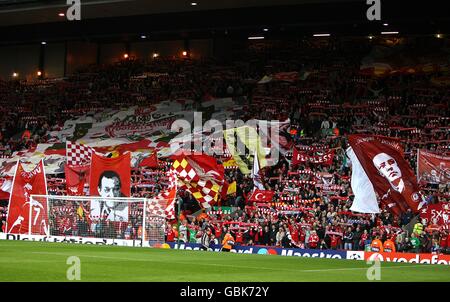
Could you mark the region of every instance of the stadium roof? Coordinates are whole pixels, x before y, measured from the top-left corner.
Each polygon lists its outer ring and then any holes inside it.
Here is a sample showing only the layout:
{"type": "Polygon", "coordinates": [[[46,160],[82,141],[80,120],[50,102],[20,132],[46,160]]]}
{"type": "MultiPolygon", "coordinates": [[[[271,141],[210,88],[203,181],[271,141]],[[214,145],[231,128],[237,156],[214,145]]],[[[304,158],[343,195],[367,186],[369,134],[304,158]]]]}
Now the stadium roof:
{"type": "Polygon", "coordinates": [[[219,33],[226,33],[233,37],[250,35],[264,28],[271,28],[267,35],[288,34],[300,36],[320,32],[331,32],[337,35],[363,35],[379,33],[382,29],[399,31],[406,34],[437,33],[449,33],[450,17],[445,10],[438,10],[431,0],[426,4],[406,3],[399,1],[383,2],[382,11],[382,21],[368,21],[366,17],[367,4],[360,0],[202,0],[196,0],[197,5],[193,6],[191,0],[82,0],[81,21],[69,22],[58,14],[66,12],[68,6],[64,0],[0,0],[0,43],[6,44],[23,42],[80,39],[121,39],[126,41],[137,39],[144,34],[156,39],[191,38],[210,38],[219,33]],[[382,22],[389,22],[390,28],[383,28],[382,22]]]}

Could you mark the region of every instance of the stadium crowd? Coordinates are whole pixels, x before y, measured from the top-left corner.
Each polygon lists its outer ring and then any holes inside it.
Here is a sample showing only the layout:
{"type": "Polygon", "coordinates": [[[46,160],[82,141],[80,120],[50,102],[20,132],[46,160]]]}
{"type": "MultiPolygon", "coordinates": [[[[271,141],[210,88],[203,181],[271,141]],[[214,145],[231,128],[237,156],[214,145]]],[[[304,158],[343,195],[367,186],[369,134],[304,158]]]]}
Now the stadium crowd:
{"type": "MultiPolygon", "coordinates": [[[[202,235],[208,228],[212,230],[211,242],[221,244],[227,232],[231,232],[236,244],[323,249],[363,250],[367,247],[404,252],[450,252],[450,232],[445,228],[438,228],[416,219],[411,211],[397,218],[385,209],[378,215],[357,214],[350,211],[353,195],[350,185],[351,171],[344,150],[348,147],[346,135],[353,133],[369,133],[401,138],[404,145],[405,156],[415,171],[417,149],[422,148],[448,155],[450,151],[449,103],[450,97],[448,87],[433,84],[432,79],[442,75],[440,71],[411,73],[399,72],[380,77],[360,71],[360,60],[372,47],[368,44],[356,44],[352,46],[336,41],[323,45],[305,41],[302,45],[281,51],[255,47],[237,60],[225,66],[211,60],[200,61],[159,58],[145,63],[131,58],[111,66],[89,66],[64,80],[43,80],[31,83],[16,81],[0,81],[0,109],[2,113],[0,136],[0,154],[5,157],[49,140],[48,131],[62,129],[64,121],[91,111],[135,105],[148,106],[164,100],[193,99],[198,109],[202,102],[212,98],[231,97],[244,108],[233,116],[245,121],[249,119],[291,121],[283,137],[288,145],[319,154],[329,150],[335,151],[331,165],[310,163],[296,166],[291,164],[292,151],[286,151],[277,165],[262,169],[264,186],[275,193],[272,202],[262,205],[247,201],[254,186],[252,179],[243,175],[235,166],[225,170],[228,183],[237,182],[236,192],[219,201],[213,213],[204,213],[191,195],[181,190],[178,194],[182,218],[180,229],[168,220],[165,235],[168,241],[200,242],[202,235]],[[267,75],[300,70],[294,79],[289,74],[282,80],[257,83],[267,75]],[[221,212],[226,207],[233,209],[232,214],[221,212]],[[147,77],[138,77],[144,73],[152,73],[147,77]]],[[[67,215],[60,213],[51,219],[54,233],[117,238],[140,238],[142,231],[138,227],[142,218],[142,212],[130,223],[111,223],[100,220],[83,220],[76,214],[80,205],[72,205],[78,209],[67,210],[67,215]]],[[[168,165],[161,158],[162,166],[156,169],[140,168],[132,170],[132,197],[152,197],[165,187],[168,165]]],[[[428,203],[448,203],[450,198],[450,184],[423,183],[422,188],[428,203]]],[[[50,175],[48,185],[53,194],[66,194],[62,175],[50,175]]],[[[422,45],[411,42],[405,53],[421,51],[422,45]]],[[[53,210],[64,212],[63,205],[53,210]]],[[[6,206],[0,209],[4,218],[6,206]]]]}

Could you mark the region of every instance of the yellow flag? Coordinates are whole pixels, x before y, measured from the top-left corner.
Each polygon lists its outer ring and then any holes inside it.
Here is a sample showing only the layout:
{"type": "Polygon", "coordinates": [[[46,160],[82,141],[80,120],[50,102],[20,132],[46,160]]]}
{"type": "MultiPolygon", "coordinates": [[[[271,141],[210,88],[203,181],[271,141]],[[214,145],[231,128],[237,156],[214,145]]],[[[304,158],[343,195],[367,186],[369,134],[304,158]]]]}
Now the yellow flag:
{"type": "Polygon", "coordinates": [[[253,158],[256,150],[258,156],[261,169],[267,165],[265,157],[264,149],[262,146],[261,138],[258,134],[255,128],[247,126],[240,127],[224,130],[224,135],[228,149],[240,170],[243,174],[250,174],[253,166],[253,158]],[[245,152],[245,154],[241,153],[245,152]]]}
{"type": "Polygon", "coordinates": [[[230,184],[229,185],[227,191],[227,195],[229,195],[235,193],[236,193],[236,181],[234,181],[230,184]]]}
{"type": "Polygon", "coordinates": [[[78,214],[80,218],[84,218],[83,217],[84,212],[82,207],[80,205],[77,210],[77,214],[78,214]]]}

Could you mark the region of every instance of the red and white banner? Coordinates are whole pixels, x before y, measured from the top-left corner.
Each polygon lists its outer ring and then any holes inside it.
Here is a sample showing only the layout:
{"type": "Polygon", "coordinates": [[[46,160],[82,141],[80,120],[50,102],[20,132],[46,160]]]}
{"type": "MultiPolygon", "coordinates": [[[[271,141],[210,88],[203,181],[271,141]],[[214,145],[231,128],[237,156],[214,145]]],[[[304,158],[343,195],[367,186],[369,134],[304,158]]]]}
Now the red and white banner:
{"type": "Polygon", "coordinates": [[[47,205],[45,201],[41,200],[31,200],[30,195],[47,195],[47,191],[45,173],[42,159],[37,166],[31,172],[26,172],[19,161],[17,165],[10,196],[6,229],[8,233],[28,234],[30,232],[33,234],[41,234],[43,235],[48,233],[48,228],[47,205]]]}
{"type": "Polygon", "coordinates": [[[420,217],[421,219],[425,219],[428,226],[433,225],[441,226],[446,225],[450,225],[450,204],[446,203],[439,203],[435,204],[429,204],[424,208],[421,211],[420,217]]]}
{"type": "Polygon", "coordinates": [[[309,162],[317,164],[331,165],[333,160],[335,151],[333,150],[324,151],[324,155],[308,155],[308,153],[299,151],[295,148],[294,149],[292,160],[292,164],[295,165],[309,162]]]}
{"type": "MultiPolygon", "coordinates": [[[[398,215],[410,208],[417,214],[423,200],[419,190],[415,175],[407,162],[403,157],[403,150],[398,140],[393,138],[373,135],[349,135],[349,141],[350,145],[355,155],[355,160],[351,160],[354,168],[356,163],[360,164],[374,189],[366,185],[365,190],[374,190],[378,195],[381,200],[381,203],[388,207],[393,213],[398,215]]],[[[355,189],[353,185],[353,177],[352,180],[352,188],[355,189]]]]}
{"type": "Polygon", "coordinates": [[[421,183],[448,184],[450,181],[450,156],[442,156],[429,152],[418,149],[417,170],[417,174],[418,182],[421,183]]]}
{"type": "MultiPolygon", "coordinates": [[[[91,196],[99,196],[108,198],[121,197],[129,197],[131,194],[131,154],[129,153],[113,158],[108,158],[92,153],[92,157],[90,174],[89,191],[91,196]]],[[[124,202],[120,202],[107,200],[104,201],[92,200],[90,210],[91,218],[104,218],[111,221],[128,221],[128,204],[124,202]]]]}
{"type": "Polygon", "coordinates": [[[188,155],[182,153],[182,154],[172,156],[173,161],[173,171],[176,175],[181,189],[184,189],[190,192],[203,208],[210,208],[218,199],[221,194],[225,180],[224,175],[224,168],[222,164],[218,164],[216,159],[214,157],[204,154],[196,154],[188,155]]]}
{"type": "Polygon", "coordinates": [[[73,166],[66,163],[65,168],[66,187],[67,195],[74,196],[81,196],[85,195],[84,190],[84,186],[89,179],[90,165],[78,166],[73,166]]]}
{"type": "Polygon", "coordinates": [[[254,202],[271,202],[273,197],[275,194],[275,192],[274,191],[264,190],[255,189],[252,193],[249,199],[249,201],[254,202]]]}

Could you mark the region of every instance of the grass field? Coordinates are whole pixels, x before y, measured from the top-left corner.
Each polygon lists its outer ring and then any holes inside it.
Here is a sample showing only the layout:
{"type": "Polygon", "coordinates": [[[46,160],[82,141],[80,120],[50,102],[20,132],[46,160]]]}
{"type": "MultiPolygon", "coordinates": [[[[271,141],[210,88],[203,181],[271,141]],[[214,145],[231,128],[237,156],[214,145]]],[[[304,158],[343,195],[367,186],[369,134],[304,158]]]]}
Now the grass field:
{"type": "MultiPolygon", "coordinates": [[[[240,254],[143,248],[108,246],[94,246],[72,244],[0,240],[0,281],[67,281],[66,272],[69,266],[66,262],[69,256],[79,256],[81,263],[81,281],[226,281],[246,281],[250,282],[263,281],[367,281],[366,272],[369,266],[363,261],[289,257],[270,255],[240,254]]],[[[450,281],[450,267],[441,265],[412,264],[404,263],[381,263],[381,281],[450,281]]]]}

